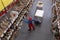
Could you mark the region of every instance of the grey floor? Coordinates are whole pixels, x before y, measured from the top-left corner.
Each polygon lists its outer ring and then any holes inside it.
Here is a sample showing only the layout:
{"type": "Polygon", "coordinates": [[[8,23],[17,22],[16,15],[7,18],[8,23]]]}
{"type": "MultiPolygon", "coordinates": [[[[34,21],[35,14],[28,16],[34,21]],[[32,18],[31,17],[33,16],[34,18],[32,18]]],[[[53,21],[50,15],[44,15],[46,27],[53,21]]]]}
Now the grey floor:
{"type": "MultiPolygon", "coordinates": [[[[21,29],[20,31],[19,29],[19,34],[17,38],[14,40],[53,40],[53,36],[50,30],[51,28],[51,13],[52,15],[51,10],[51,0],[40,0],[43,1],[44,5],[43,10],[44,8],[44,16],[43,21],[41,25],[42,26],[35,26],[36,30],[34,31],[28,32],[28,27],[26,23],[23,23],[23,25],[21,29]]],[[[34,17],[34,14],[36,9],[36,5],[39,0],[35,0],[32,7],[30,11],[30,15],[33,17],[34,17]]]]}

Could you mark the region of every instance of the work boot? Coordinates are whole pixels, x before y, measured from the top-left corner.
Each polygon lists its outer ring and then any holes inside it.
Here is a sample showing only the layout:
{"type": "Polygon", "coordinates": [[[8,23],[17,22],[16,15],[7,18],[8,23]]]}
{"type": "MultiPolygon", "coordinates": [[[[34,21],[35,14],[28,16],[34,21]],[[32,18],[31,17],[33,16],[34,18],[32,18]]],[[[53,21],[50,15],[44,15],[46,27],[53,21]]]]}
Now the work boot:
{"type": "Polygon", "coordinates": [[[28,29],[28,31],[31,31],[31,29],[28,29]]]}
{"type": "Polygon", "coordinates": [[[35,28],[32,29],[35,30],[35,28]]]}

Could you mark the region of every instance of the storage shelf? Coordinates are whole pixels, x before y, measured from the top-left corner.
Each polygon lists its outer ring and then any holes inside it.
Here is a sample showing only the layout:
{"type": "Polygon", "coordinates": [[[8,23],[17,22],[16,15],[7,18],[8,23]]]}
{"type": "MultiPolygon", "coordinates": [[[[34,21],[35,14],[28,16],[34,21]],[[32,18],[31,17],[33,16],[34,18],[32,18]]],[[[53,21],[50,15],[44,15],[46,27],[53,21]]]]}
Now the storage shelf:
{"type": "Polygon", "coordinates": [[[59,18],[60,14],[59,12],[60,10],[60,3],[58,2],[56,1],[58,0],[53,0],[54,2],[52,5],[53,8],[55,7],[57,8],[53,9],[53,13],[54,14],[55,13],[55,15],[53,15],[54,16],[57,15],[56,16],[56,18],[54,22],[53,23],[54,18],[55,17],[53,17],[52,21],[52,25],[54,26],[51,26],[55,28],[52,28],[53,35],[59,35],[57,36],[59,37],[58,39],[57,37],[54,38],[57,38],[57,39],[58,40],[60,37],[60,22],[59,24],[60,20],[60,16],[59,18]],[[57,11],[54,12],[55,9],[57,11]],[[57,30],[57,31],[56,32],[56,30],[57,30]],[[57,33],[58,34],[56,34],[56,33],[57,33]]]}
{"type": "MultiPolygon", "coordinates": [[[[17,7],[20,7],[18,9],[15,10],[15,9],[11,11],[15,11],[19,13],[14,17],[13,18],[9,18],[9,16],[8,15],[12,15],[9,13],[9,14],[4,14],[4,16],[7,16],[10,21],[8,21],[9,22],[9,25],[7,25],[7,28],[3,32],[2,35],[0,36],[0,40],[1,38],[7,37],[6,40],[10,40],[11,37],[12,37],[14,31],[17,29],[12,29],[10,31],[12,31],[9,33],[9,35],[7,34],[7,32],[10,32],[8,30],[13,26],[15,28],[19,25],[19,23],[21,23],[21,20],[22,20],[26,13],[30,12],[28,11],[29,10],[29,6],[32,5],[30,4],[31,0],[28,0],[28,1],[26,5],[24,5],[23,3],[20,6],[17,6],[17,7]],[[5,35],[6,33],[7,35],[5,35]],[[7,35],[9,36],[7,37],[7,35]],[[15,24],[17,24],[15,25],[15,24]],[[11,22],[10,22],[11,21],[11,22]]],[[[2,20],[5,18],[2,15],[3,18],[2,20]]],[[[21,2],[21,1],[20,1],[21,2]]]]}
{"type": "Polygon", "coordinates": [[[6,27],[6,29],[2,35],[0,36],[2,37],[5,35],[3,34],[7,32],[7,31],[11,26],[14,22],[15,20],[18,16],[16,16],[13,20],[11,24],[10,22],[10,26],[9,24],[7,29],[6,27]]]}
{"type": "MultiPolygon", "coordinates": [[[[8,24],[8,28],[6,28],[6,29],[2,35],[0,36],[3,37],[5,35],[3,34],[7,32],[7,31],[11,26],[18,17],[19,14],[12,20],[12,24],[11,22],[9,26],[8,24]]],[[[25,8],[22,8],[20,12],[18,12],[21,13],[21,11],[25,8]]]]}

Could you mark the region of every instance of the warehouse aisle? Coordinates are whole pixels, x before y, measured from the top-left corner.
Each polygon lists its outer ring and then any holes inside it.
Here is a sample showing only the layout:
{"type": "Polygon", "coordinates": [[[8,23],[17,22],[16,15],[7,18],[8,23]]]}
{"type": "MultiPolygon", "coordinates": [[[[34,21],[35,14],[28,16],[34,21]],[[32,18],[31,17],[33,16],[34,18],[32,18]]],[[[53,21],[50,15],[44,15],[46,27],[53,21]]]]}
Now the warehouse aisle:
{"type": "MultiPolygon", "coordinates": [[[[51,0],[43,0],[44,4],[44,9],[45,13],[44,11],[44,16],[42,25],[38,27],[39,26],[35,26],[36,28],[36,30],[31,32],[28,32],[28,29],[27,24],[24,23],[23,25],[25,25],[21,27],[23,28],[19,31],[19,34],[16,40],[53,40],[53,36],[50,30],[51,28],[51,18],[50,20],[51,16],[51,0]]],[[[29,14],[33,17],[34,17],[35,9],[36,9],[36,5],[39,0],[35,0],[35,1],[32,7],[30,13],[32,14],[29,14]],[[34,10],[34,11],[33,12],[33,10],[34,10]]]]}

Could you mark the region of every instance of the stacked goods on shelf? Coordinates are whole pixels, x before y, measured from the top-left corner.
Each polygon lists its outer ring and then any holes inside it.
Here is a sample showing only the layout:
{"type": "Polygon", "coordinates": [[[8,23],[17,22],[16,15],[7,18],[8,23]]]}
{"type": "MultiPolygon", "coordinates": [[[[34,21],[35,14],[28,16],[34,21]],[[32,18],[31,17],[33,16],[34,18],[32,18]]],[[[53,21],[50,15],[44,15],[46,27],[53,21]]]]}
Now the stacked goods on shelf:
{"type": "Polygon", "coordinates": [[[60,2],[56,0],[55,0],[53,4],[52,13],[53,11],[52,23],[52,31],[54,35],[57,40],[60,40],[60,2]]]}
{"type": "Polygon", "coordinates": [[[19,5],[14,8],[14,10],[19,12],[19,13],[24,9],[25,5],[24,4],[20,2],[19,5]]]}
{"type": "Polygon", "coordinates": [[[4,16],[2,20],[1,18],[2,21],[0,21],[0,28],[4,29],[3,30],[3,32],[0,37],[5,33],[6,33],[6,32],[14,22],[15,20],[18,16],[18,12],[12,11],[8,16],[4,16]]]}
{"type": "Polygon", "coordinates": [[[13,1],[13,0],[8,1],[10,0],[2,0],[3,3],[6,8],[9,4],[10,5],[13,1]]]}
{"type": "Polygon", "coordinates": [[[1,5],[0,9],[1,9],[0,13],[0,17],[4,15],[10,11],[13,7],[14,6],[20,1],[16,0],[9,0],[11,1],[7,0],[1,0],[1,2],[0,3],[3,3],[1,4],[0,5],[1,5]]]}
{"type": "Polygon", "coordinates": [[[15,26],[11,26],[12,24],[16,24],[15,23],[14,23],[18,16],[17,14],[19,14],[17,12],[13,11],[8,15],[11,22],[11,25],[8,27],[7,25],[8,28],[5,33],[2,39],[3,40],[9,40],[13,33],[16,27],[15,28],[16,25],[15,26]],[[16,16],[17,15],[17,17],[13,17],[16,16]],[[15,14],[16,14],[16,15],[15,16],[15,14]],[[14,18],[15,18],[15,19],[14,20],[14,18]]]}
{"type": "Polygon", "coordinates": [[[0,0],[0,4],[1,8],[0,6],[0,12],[3,10],[14,1],[12,0],[8,1],[10,0],[0,0]]]}
{"type": "Polygon", "coordinates": [[[6,7],[12,3],[14,1],[12,0],[8,1],[10,0],[5,1],[7,0],[1,0],[2,6],[4,7],[0,7],[4,9],[0,11],[0,16],[1,16],[6,13],[7,13],[6,7]]]}
{"type": "Polygon", "coordinates": [[[20,0],[25,6],[28,5],[30,0],[20,0]]]}
{"type": "Polygon", "coordinates": [[[1,12],[4,8],[3,4],[2,4],[1,0],[0,1],[0,10],[1,12]]]}
{"type": "Polygon", "coordinates": [[[56,8],[57,7],[53,6],[52,10],[53,14],[53,17],[52,22],[54,22],[57,18],[56,8]]]}
{"type": "Polygon", "coordinates": [[[11,37],[10,40],[14,40],[17,36],[19,33],[19,32],[18,28],[16,28],[11,37]]]}
{"type": "Polygon", "coordinates": [[[52,0],[52,3],[55,3],[56,0],[52,0]]]}

